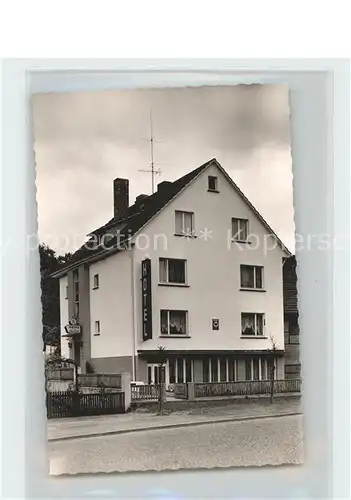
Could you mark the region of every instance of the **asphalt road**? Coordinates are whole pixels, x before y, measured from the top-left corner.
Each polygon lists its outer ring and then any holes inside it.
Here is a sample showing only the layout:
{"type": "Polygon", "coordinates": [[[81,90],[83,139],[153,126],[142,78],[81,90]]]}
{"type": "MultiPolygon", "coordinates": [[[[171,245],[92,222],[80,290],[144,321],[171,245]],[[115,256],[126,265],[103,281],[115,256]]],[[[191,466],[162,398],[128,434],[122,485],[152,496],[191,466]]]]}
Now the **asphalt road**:
{"type": "Polygon", "coordinates": [[[152,430],[103,437],[81,438],[75,440],[49,443],[50,463],[51,474],[66,474],[119,471],[173,470],[189,468],[201,468],[295,464],[302,463],[303,449],[302,415],[270,418],[238,422],[220,423],[172,429],[152,430]]]}

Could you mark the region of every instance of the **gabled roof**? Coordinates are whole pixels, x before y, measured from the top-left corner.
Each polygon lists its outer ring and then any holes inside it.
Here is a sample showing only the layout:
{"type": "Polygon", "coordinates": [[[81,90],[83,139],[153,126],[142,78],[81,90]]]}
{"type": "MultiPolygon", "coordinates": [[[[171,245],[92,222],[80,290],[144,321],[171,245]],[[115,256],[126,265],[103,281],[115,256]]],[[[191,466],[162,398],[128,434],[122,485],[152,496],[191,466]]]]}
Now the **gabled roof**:
{"type": "Polygon", "coordinates": [[[209,161],[175,181],[167,183],[163,188],[143,200],[129,207],[126,216],[117,220],[113,218],[109,220],[106,224],[88,234],[92,237],[76,251],[62,269],[52,275],[58,277],[65,275],[70,270],[74,268],[79,264],[91,262],[102,259],[112,254],[123,250],[123,242],[127,243],[134,236],[147,224],[170,202],[185,188],[210,166],[216,165],[238,193],[250,207],[271,235],[275,237],[278,243],[285,252],[290,255],[289,251],[259,213],[248,200],[215,158],[209,161]],[[118,239],[116,235],[108,243],[108,249],[98,246],[93,236],[96,235],[112,232],[115,227],[116,231],[119,225],[121,226],[118,239]],[[91,243],[91,248],[89,248],[89,240],[91,243]]]}

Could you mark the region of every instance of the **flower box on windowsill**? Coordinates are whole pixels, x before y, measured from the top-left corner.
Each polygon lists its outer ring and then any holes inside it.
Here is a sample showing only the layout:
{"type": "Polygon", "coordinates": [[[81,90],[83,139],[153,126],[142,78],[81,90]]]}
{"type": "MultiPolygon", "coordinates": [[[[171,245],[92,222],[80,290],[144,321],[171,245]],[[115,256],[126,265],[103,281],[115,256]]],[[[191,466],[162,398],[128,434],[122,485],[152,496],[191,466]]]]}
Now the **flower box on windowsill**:
{"type": "Polygon", "coordinates": [[[261,292],[266,292],[266,289],[258,288],[245,287],[242,287],[241,286],[240,291],[244,291],[261,292]]]}
{"type": "Polygon", "coordinates": [[[159,338],[191,338],[190,335],[182,334],[160,334],[159,338]]]}
{"type": "Polygon", "coordinates": [[[241,337],[239,338],[246,339],[268,339],[268,337],[263,335],[249,334],[245,334],[247,335],[241,335],[241,337]]]}
{"type": "Polygon", "coordinates": [[[185,283],[165,283],[161,282],[157,284],[160,286],[164,286],[177,287],[189,287],[189,285],[185,283]]]}

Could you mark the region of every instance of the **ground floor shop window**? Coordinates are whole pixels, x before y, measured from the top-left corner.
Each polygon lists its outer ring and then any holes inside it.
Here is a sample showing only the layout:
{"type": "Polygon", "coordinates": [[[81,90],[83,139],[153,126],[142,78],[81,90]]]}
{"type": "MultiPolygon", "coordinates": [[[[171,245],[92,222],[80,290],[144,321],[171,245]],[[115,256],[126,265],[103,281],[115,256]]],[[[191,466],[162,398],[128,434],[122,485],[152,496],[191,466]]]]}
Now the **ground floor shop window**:
{"type": "MultiPolygon", "coordinates": [[[[268,380],[271,378],[272,368],[276,366],[276,360],[272,360],[263,358],[253,358],[245,360],[245,377],[246,381],[268,380]]],[[[276,369],[274,369],[274,378],[276,378],[276,369]]]]}
{"type": "Polygon", "coordinates": [[[230,358],[215,357],[211,357],[203,360],[203,382],[207,383],[210,382],[227,382],[234,381],[238,380],[238,371],[237,360],[230,358]]]}

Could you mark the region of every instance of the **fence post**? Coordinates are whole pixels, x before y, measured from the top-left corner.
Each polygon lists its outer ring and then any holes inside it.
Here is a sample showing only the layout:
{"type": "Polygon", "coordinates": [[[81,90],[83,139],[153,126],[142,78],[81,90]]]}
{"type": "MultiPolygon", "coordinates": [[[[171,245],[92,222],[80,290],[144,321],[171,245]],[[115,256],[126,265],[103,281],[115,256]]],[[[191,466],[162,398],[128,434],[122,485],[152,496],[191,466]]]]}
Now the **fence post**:
{"type": "Polygon", "coordinates": [[[188,382],[187,385],[187,399],[190,401],[194,401],[195,399],[195,384],[192,382],[188,382]]]}
{"type": "Polygon", "coordinates": [[[131,374],[128,372],[121,374],[121,389],[124,393],[124,410],[126,413],[129,409],[131,405],[132,397],[131,390],[131,374]]]}

